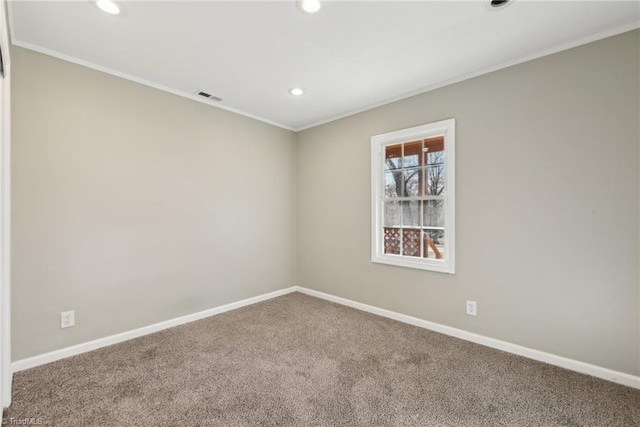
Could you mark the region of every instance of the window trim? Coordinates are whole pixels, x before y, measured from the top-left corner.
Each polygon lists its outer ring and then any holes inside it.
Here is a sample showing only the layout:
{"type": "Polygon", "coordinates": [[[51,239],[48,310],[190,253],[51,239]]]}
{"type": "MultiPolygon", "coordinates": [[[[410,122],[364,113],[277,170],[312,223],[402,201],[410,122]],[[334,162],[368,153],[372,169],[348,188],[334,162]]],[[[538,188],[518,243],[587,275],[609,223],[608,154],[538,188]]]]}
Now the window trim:
{"type": "Polygon", "coordinates": [[[371,137],[371,262],[432,271],[455,274],[455,120],[454,118],[382,134],[371,137]],[[383,223],[384,183],[384,147],[418,139],[425,139],[437,136],[444,136],[445,168],[445,181],[446,185],[445,202],[445,239],[444,260],[426,258],[420,258],[384,253],[382,228],[383,223]]]}

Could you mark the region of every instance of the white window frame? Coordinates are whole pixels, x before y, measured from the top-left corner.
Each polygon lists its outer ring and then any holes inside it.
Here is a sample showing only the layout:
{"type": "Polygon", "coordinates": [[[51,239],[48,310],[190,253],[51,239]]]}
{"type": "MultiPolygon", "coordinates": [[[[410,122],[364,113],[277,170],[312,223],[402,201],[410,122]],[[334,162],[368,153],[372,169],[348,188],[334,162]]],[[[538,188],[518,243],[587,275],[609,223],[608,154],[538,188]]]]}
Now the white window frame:
{"type": "Polygon", "coordinates": [[[453,274],[455,273],[455,118],[441,121],[401,130],[373,136],[371,140],[371,177],[372,181],[371,190],[371,227],[371,262],[453,274]],[[384,234],[383,227],[384,223],[385,155],[385,147],[415,140],[433,138],[431,137],[444,136],[445,168],[445,181],[446,189],[444,197],[445,214],[444,219],[444,242],[445,246],[443,259],[420,258],[403,255],[384,253],[384,234]]]}

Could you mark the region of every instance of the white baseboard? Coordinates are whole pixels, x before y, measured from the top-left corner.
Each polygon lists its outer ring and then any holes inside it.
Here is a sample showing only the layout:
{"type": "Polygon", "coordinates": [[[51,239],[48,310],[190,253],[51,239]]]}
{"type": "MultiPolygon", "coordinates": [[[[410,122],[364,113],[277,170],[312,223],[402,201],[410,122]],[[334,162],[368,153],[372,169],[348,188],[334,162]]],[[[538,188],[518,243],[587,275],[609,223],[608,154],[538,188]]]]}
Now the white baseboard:
{"type": "Polygon", "coordinates": [[[367,312],[437,332],[493,348],[574,371],[635,388],[640,390],[640,377],[575,360],[537,350],[518,345],[455,328],[406,315],[343,298],[298,286],[294,289],[302,293],[367,312]]]}
{"type": "Polygon", "coordinates": [[[640,377],[529,348],[455,328],[406,315],[298,286],[294,286],[188,315],[110,336],[13,362],[11,366],[13,373],[118,343],[180,325],[274,298],[297,291],[301,293],[416,326],[514,354],[631,387],[640,389],[640,377]]]}
{"type": "Polygon", "coordinates": [[[122,342],[166,329],[212,316],[291,293],[296,291],[296,287],[291,287],[246,299],[210,309],[176,318],[114,335],[109,336],[69,347],[13,362],[11,366],[13,372],[17,372],[97,349],[122,342]]]}

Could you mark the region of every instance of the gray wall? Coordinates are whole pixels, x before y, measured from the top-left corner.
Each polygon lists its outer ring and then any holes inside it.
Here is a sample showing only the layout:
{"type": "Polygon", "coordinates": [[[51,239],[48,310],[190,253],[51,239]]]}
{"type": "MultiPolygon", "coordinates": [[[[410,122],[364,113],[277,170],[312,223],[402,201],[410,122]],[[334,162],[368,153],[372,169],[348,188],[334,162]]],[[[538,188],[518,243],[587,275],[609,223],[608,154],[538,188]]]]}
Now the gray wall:
{"type": "Polygon", "coordinates": [[[638,224],[639,192],[639,32],[635,31],[475,78],[301,132],[298,137],[298,269],[300,285],[350,299],[563,356],[633,374],[640,374],[639,337],[638,224]],[[457,119],[457,273],[450,275],[370,263],[370,136],[453,117],[457,119]],[[465,316],[465,299],[478,301],[478,317],[465,316]]]}
{"type": "Polygon", "coordinates": [[[12,52],[13,67],[12,240],[12,263],[13,361],[19,359],[295,285],[296,134],[257,121],[40,54],[16,48],[12,52]],[[76,327],[60,330],[60,311],[76,310],[76,327]]]}
{"type": "Polygon", "coordinates": [[[13,49],[12,258],[13,361],[297,284],[462,329],[633,374],[640,374],[639,209],[640,204],[639,31],[635,31],[469,80],[301,132],[294,133],[79,66],[18,48],[13,49]],[[370,136],[451,117],[457,118],[457,272],[455,276],[370,263],[370,136]],[[60,330],[60,311],[76,310],[76,327],[60,330]],[[480,314],[475,318],[464,315],[465,299],[478,300],[480,314]]]}

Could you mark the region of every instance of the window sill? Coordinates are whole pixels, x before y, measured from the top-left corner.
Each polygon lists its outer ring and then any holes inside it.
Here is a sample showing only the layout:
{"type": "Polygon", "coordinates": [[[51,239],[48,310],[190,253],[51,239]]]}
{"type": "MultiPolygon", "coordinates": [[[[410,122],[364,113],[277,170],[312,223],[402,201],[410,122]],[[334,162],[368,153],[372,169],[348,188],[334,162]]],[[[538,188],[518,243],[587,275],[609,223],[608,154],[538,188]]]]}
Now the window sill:
{"type": "Polygon", "coordinates": [[[450,274],[455,274],[454,266],[443,260],[439,260],[423,259],[417,258],[414,260],[408,257],[396,255],[391,255],[386,254],[382,255],[373,255],[371,261],[374,263],[378,263],[423,270],[438,272],[450,274]]]}

